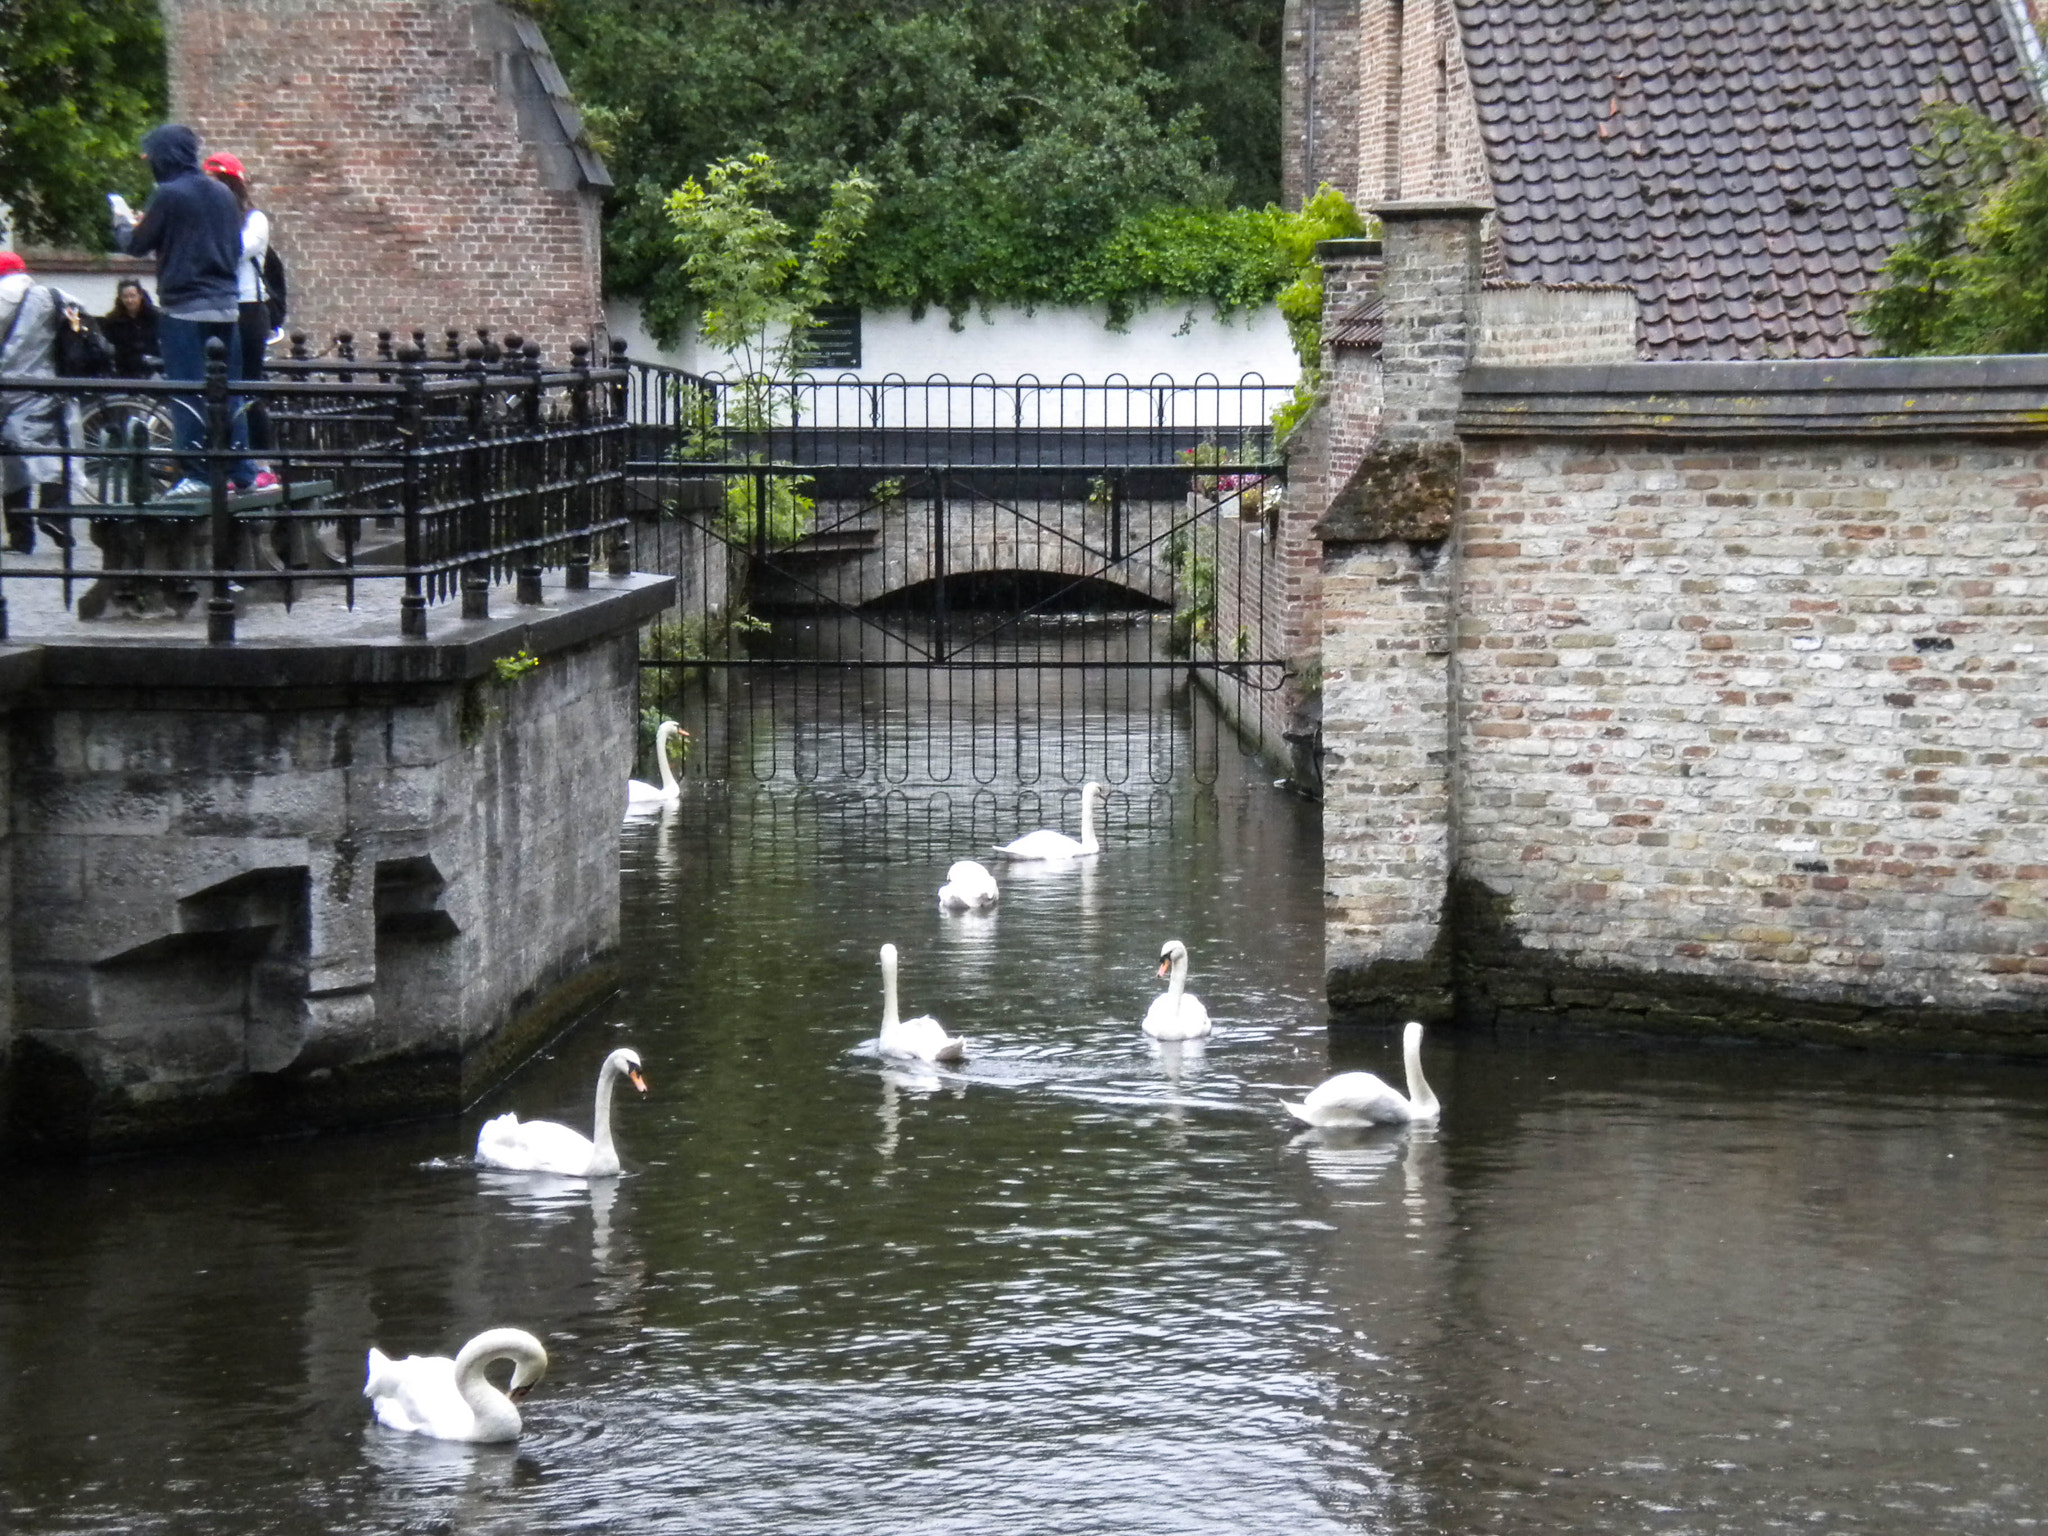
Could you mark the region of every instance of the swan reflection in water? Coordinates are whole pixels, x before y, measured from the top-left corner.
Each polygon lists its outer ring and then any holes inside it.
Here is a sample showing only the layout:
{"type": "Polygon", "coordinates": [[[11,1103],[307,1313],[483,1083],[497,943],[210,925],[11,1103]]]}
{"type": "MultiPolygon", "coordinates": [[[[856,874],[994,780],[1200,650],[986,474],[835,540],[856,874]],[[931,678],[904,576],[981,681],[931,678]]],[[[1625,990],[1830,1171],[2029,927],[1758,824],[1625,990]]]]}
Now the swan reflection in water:
{"type": "Polygon", "coordinates": [[[900,1142],[906,1110],[915,1102],[944,1091],[957,1100],[965,1096],[965,1081],[959,1074],[944,1071],[935,1065],[919,1061],[905,1061],[884,1066],[879,1073],[882,1091],[878,1112],[881,1129],[876,1147],[883,1163],[877,1182],[885,1181],[893,1169],[900,1142]]]}
{"type": "Polygon", "coordinates": [[[1438,1155],[1436,1147],[1440,1133],[1435,1126],[1419,1125],[1405,1128],[1387,1127],[1323,1127],[1301,1131],[1289,1144],[1304,1151],[1311,1169],[1321,1181],[1341,1189],[1361,1190],[1376,1187],[1397,1164],[1401,1167],[1404,1202],[1413,1208],[1424,1202],[1433,1182],[1431,1171],[1438,1155]]]}
{"type": "Polygon", "coordinates": [[[628,1287],[637,1279],[637,1252],[627,1229],[614,1233],[613,1216],[625,1178],[591,1179],[537,1172],[483,1168],[477,1174],[483,1189],[508,1201],[521,1215],[546,1225],[571,1221],[587,1210],[591,1220],[591,1258],[601,1274],[628,1287]]]}

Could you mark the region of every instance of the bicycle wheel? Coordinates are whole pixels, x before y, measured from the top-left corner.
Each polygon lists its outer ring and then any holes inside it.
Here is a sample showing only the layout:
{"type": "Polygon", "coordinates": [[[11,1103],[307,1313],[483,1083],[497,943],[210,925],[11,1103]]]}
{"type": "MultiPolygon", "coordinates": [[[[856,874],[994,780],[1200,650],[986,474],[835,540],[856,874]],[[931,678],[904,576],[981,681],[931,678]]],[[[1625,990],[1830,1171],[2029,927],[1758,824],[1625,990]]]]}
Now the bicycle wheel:
{"type": "Polygon", "coordinates": [[[75,504],[121,506],[155,499],[179,477],[172,420],[167,402],[151,398],[110,396],[94,399],[80,409],[75,430],[71,498],[75,504]]]}

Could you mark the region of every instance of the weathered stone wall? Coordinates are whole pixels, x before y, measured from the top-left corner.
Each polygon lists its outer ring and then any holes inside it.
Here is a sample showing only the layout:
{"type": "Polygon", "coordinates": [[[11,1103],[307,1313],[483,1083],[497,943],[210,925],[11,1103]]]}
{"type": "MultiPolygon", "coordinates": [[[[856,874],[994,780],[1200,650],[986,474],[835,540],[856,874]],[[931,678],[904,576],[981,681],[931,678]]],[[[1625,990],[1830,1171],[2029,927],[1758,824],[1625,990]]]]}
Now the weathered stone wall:
{"type": "Polygon", "coordinates": [[[1633,288],[1595,285],[1549,285],[1491,282],[1484,284],[1479,298],[1479,320],[1472,359],[1475,364],[1536,366],[1635,361],[1639,354],[1637,344],[1639,302],[1633,288]]]}
{"type": "Polygon", "coordinates": [[[638,625],[671,595],[666,581],[626,577],[544,621],[479,623],[454,643],[260,649],[46,647],[43,683],[12,711],[14,1083],[5,1111],[7,1140],[42,1153],[106,1150],[201,1136],[284,1131],[457,1109],[516,1058],[607,990],[618,921],[617,829],[632,741],[638,625]],[[489,658],[527,645],[542,663],[513,682],[500,679],[489,658]]]}
{"type": "Polygon", "coordinates": [[[173,113],[199,130],[208,150],[230,150],[245,162],[291,276],[291,324],[322,343],[336,329],[442,332],[447,327],[516,324],[559,359],[568,343],[601,326],[599,220],[604,171],[573,135],[581,129],[556,70],[531,23],[491,0],[164,0],[173,113]]]}

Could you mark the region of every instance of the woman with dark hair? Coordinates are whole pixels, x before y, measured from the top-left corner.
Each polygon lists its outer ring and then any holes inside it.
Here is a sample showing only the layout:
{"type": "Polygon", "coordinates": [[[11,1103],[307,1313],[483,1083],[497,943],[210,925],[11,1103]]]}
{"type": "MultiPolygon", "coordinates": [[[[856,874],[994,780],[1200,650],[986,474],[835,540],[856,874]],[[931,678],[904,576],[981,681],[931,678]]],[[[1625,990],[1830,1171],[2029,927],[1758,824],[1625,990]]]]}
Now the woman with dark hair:
{"type": "MultiPolygon", "coordinates": [[[[271,329],[263,269],[269,245],[269,222],[267,216],[253,205],[243,164],[235,155],[223,152],[211,155],[202,163],[206,173],[232,191],[243,215],[241,258],[238,268],[239,342],[243,379],[261,381],[265,376],[265,360],[271,329]]],[[[252,398],[249,407],[249,444],[253,454],[262,455],[273,446],[266,410],[260,398],[252,398]]],[[[260,489],[277,484],[277,477],[263,465],[251,488],[260,489]]]]}
{"type": "Polygon", "coordinates": [[[113,307],[100,319],[100,330],[114,348],[113,376],[125,378],[150,378],[158,371],[157,360],[161,357],[158,326],[159,312],[151,296],[137,278],[122,278],[117,287],[113,307]]]}

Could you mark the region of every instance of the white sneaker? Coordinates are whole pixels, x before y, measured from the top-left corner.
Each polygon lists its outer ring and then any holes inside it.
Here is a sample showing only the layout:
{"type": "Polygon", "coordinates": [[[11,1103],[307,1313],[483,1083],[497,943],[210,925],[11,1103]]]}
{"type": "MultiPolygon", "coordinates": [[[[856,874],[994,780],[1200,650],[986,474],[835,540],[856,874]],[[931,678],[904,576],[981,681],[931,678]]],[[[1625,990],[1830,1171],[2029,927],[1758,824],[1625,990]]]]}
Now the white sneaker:
{"type": "Polygon", "coordinates": [[[211,487],[209,482],[188,476],[181,479],[164,491],[161,499],[170,500],[190,499],[211,496],[211,487]]]}

